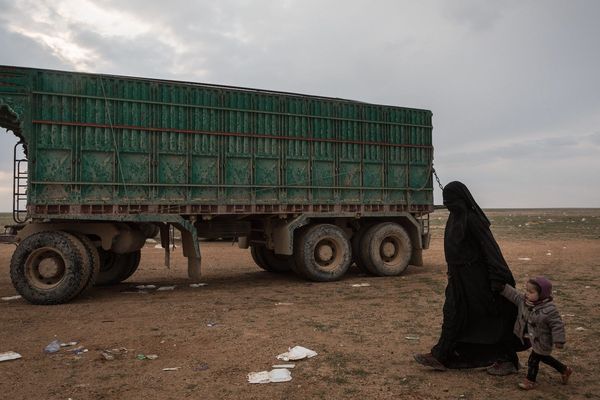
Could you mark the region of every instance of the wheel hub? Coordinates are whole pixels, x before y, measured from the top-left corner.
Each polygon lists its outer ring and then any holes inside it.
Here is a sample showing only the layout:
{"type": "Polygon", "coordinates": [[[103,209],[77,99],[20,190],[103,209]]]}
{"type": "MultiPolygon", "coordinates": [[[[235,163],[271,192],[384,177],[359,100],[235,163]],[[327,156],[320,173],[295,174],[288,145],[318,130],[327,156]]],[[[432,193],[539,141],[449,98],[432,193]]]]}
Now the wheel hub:
{"type": "Polygon", "coordinates": [[[25,263],[25,272],[28,280],[31,284],[39,289],[50,289],[54,287],[64,278],[65,272],[65,263],[60,254],[51,248],[39,248],[30,254],[25,263]]]}
{"type": "Polygon", "coordinates": [[[396,251],[396,248],[394,243],[389,241],[387,241],[383,243],[382,248],[382,255],[387,258],[393,257],[396,251]]]}
{"type": "Polygon", "coordinates": [[[328,243],[324,243],[326,244],[321,244],[318,248],[316,253],[320,262],[329,262],[333,259],[334,255],[334,250],[330,244],[328,243]]]}
{"type": "Polygon", "coordinates": [[[381,257],[384,262],[391,262],[395,260],[399,256],[399,252],[400,246],[399,242],[392,237],[388,237],[382,241],[380,248],[380,253],[381,257]]]}

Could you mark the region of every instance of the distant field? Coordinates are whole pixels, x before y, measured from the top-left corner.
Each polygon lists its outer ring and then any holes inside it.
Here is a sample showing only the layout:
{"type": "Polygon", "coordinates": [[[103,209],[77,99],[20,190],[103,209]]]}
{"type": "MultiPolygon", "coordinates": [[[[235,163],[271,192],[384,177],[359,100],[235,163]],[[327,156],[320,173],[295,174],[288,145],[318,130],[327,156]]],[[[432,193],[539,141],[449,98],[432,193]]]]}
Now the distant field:
{"type": "Polygon", "coordinates": [[[2,232],[4,228],[5,224],[6,225],[14,224],[15,223],[12,216],[12,213],[0,213],[0,232],[2,232]]]}
{"type": "MultiPolygon", "coordinates": [[[[591,209],[489,209],[484,211],[492,223],[492,231],[497,237],[532,238],[554,238],[561,237],[565,238],[600,239],[600,207],[591,209]]],[[[437,210],[429,216],[433,237],[442,237],[444,228],[448,215],[448,210],[437,210]]],[[[11,213],[0,213],[0,229],[9,224],[14,224],[11,213]]]]}
{"type": "MultiPolygon", "coordinates": [[[[600,239],[600,208],[592,209],[495,209],[483,210],[491,221],[493,233],[498,237],[509,237],[526,239],[539,238],[565,238],[600,239]]],[[[448,210],[437,210],[431,215],[430,220],[433,237],[443,236],[443,231],[448,215],[448,210]]]]}

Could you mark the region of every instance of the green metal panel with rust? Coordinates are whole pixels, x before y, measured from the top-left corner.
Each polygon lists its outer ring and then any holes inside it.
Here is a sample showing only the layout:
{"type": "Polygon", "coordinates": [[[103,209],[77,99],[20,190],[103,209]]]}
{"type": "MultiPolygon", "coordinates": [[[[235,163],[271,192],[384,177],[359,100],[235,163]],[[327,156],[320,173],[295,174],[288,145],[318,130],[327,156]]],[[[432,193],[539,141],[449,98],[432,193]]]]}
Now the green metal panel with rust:
{"type": "Polygon", "coordinates": [[[410,204],[429,205],[433,203],[431,178],[432,142],[431,111],[378,105],[339,99],[204,84],[0,66],[0,125],[14,131],[26,141],[29,161],[29,204],[138,204],[161,205],[218,204],[410,204]]]}

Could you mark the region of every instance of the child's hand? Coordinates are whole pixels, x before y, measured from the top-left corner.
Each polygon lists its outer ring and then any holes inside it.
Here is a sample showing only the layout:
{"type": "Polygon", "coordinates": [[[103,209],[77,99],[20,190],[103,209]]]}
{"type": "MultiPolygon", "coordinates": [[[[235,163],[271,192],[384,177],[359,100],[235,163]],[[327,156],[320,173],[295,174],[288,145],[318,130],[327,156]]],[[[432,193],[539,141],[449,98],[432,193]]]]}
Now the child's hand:
{"type": "Polygon", "coordinates": [[[563,349],[564,347],[564,343],[555,343],[555,347],[558,349],[563,349]]]}

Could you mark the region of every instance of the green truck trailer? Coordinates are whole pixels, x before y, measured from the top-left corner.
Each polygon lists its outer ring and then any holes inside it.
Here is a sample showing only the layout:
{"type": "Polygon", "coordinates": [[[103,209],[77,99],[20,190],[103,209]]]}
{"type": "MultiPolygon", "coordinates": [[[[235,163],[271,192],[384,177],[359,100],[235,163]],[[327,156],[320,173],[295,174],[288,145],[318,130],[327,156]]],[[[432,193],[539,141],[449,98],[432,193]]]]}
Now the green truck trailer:
{"type": "Polygon", "coordinates": [[[0,126],[17,136],[26,157],[18,159],[15,151],[14,217],[18,223],[11,227],[17,247],[10,262],[10,277],[19,294],[34,304],[65,303],[94,286],[120,283],[134,273],[140,262],[140,251],[148,237],[160,236],[168,264],[170,243],[175,228],[180,232],[183,252],[188,261],[188,276],[193,280],[200,279],[200,238],[236,237],[241,248],[249,249],[257,266],[272,272],[292,271],[309,280],[322,281],[339,280],[353,263],[370,275],[399,276],[409,264],[422,265],[422,252],[429,244],[429,213],[433,211],[432,172],[433,157],[431,111],[380,105],[333,98],[207,84],[0,66],[0,126]]]}

